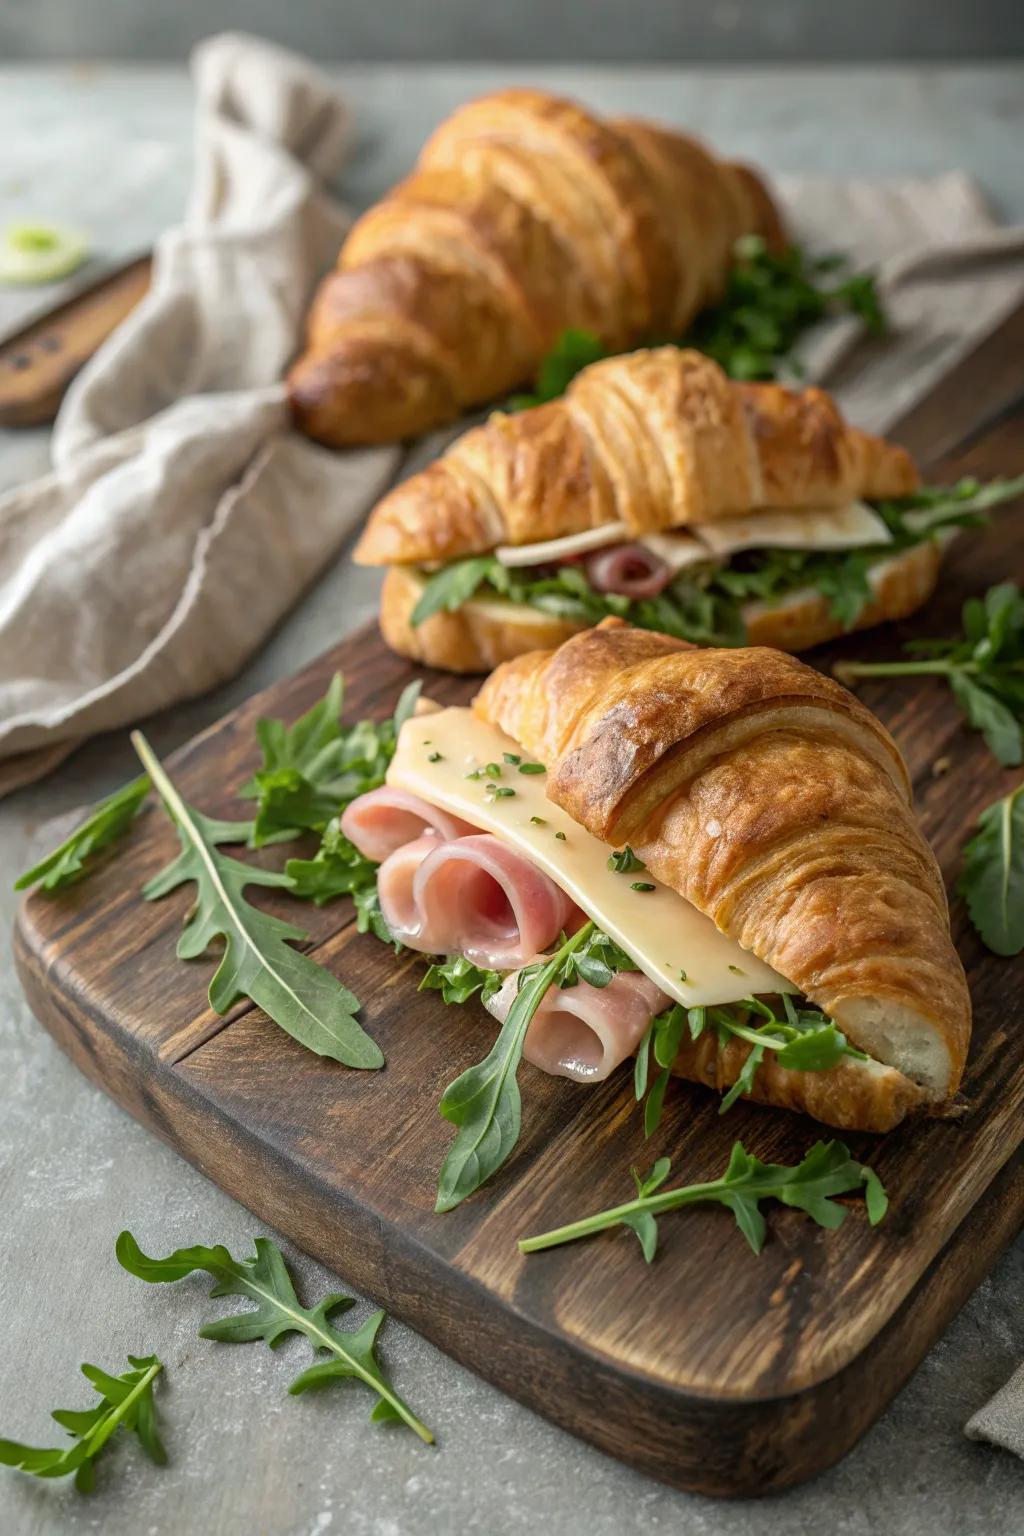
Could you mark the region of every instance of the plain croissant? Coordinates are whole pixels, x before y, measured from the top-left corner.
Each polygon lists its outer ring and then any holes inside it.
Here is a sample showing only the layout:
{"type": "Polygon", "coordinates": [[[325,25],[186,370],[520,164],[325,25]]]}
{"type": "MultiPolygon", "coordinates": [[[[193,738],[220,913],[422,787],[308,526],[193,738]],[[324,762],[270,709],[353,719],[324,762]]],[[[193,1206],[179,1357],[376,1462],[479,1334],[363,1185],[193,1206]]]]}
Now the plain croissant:
{"type": "Polygon", "coordinates": [[[357,222],[311,307],[306,350],[291,370],[289,385],[297,422],[312,436],[334,445],[390,441],[425,431],[528,380],[564,328],[578,327],[595,333],[613,351],[653,338],[680,334],[697,312],[722,294],[738,237],[760,233],[773,248],[785,244],[781,222],[769,194],[752,170],[720,161],[690,137],[635,120],[602,118],[567,100],[534,90],[503,90],[460,108],[438,128],[422,151],[415,172],[357,222]]]}
{"type": "MultiPolygon", "coordinates": [[[[867,1075],[846,1066],[823,1074],[770,1073],[760,1079],[759,1096],[804,1107],[832,1122],[884,1128],[916,1100],[937,1104],[951,1097],[960,1082],[970,1036],[970,1004],[964,973],[950,937],[948,907],[940,872],[912,812],[907,770],[889,734],[847,690],[792,657],[762,649],[703,649],[610,619],[556,649],[524,655],[499,667],[480,691],[473,708],[548,765],[548,796],[591,833],[615,847],[628,843],[651,872],[712,918],[718,927],[794,983],[882,1068],[867,1075]]],[[[739,1042],[724,1047],[702,1037],[676,1065],[682,1074],[722,1084],[735,1079],[746,1053],[739,1042]]]]}

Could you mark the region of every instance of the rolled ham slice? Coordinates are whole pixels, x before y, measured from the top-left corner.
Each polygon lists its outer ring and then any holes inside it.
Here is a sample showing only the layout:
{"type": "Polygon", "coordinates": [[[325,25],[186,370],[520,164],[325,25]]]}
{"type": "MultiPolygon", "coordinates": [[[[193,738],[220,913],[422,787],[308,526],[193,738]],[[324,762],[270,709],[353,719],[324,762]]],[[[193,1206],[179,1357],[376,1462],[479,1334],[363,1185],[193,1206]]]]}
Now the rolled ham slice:
{"type": "Polygon", "coordinates": [[[427,953],[460,953],[477,965],[500,970],[520,968],[529,957],[553,944],[563,929],[574,931],[582,917],[577,906],[552,880],[520,854],[489,834],[478,833],[442,843],[431,833],[389,856],[380,869],[378,883],[382,914],[397,939],[409,947],[427,953]]]}
{"type": "Polygon", "coordinates": [[[379,863],[405,845],[429,833],[439,840],[453,840],[473,833],[476,829],[462,819],[431,804],[413,793],[385,785],[359,796],[348,805],[341,817],[341,831],[355,846],[364,857],[379,863]]]}
{"type": "MultiPolygon", "coordinates": [[[[652,1017],[670,1005],[672,1000],[642,972],[617,972],[607,987],[601,989],[582,981],[567,989],[550,988],[543,998],[528,1029],[524,1045],[524,1058],[548,1074],[563,1076],[584,1084],[602,1081],[636,1051],[652,1017]]],[[[517,972],[507,978],[499,992],[486,1003],[489,1012],[503,1022],[516,995],[519,977],[517,972]]]]}
{"type": "Polygon", "coordinates": [[[674,574],[670,565],[641,543],[625,543],[594,552],[586,557],[584,563],[588,580],[595,590],[602,593],[613,593],[633,598],[656,597],[671,581],[674,574]]]}

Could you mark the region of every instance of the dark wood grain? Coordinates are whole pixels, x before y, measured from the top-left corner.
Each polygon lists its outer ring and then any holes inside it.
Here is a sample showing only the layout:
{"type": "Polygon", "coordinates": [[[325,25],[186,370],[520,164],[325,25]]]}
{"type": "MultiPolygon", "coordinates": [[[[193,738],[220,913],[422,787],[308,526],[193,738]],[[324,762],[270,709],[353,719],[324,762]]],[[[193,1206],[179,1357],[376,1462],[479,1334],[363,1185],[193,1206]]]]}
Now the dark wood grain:
{"type": "MultiPolygon", "coordinates": [[[[173,851],[174,836],[159,811],[141,818],[122,853],[58,899],[27,898],[15,934],[18,968],[37,1014],[85,1073],[253,1211],[453,1354],[541,1413],[650,1473],[704,1493],[752,1493],[796,1483],[841,1456],[880,1412],[1024,1220],[1024,996],[1024,965],[988,954],[953,901],[954,932],[969,975],[976,1019],[962,1119],[914,1122],[883,1138],[847,1137],[852,1152],[870,1158],[891,1193],[890,1217],[873,1231],[858,1201],[839,1233],[824,1233],[795,1211],[773,1211],[767,1249],[755,1260],[725,1212],[699,1208],[662,1222],[662,1249],[652,1272],[625,1231],[524,1259],[514,1240],[624,1198],[630,1165],[666,1153],[686,1180],[717,1175],[736,1136],[762,1158],[795,1162],[822,1131],[807,1120],[743,1103],[721,1118],[716,1100],[694,1085],[674,1084],[657,1138],[645,1145],[626,1071],[590,1090],[523,1068],[524,1127],[520,1146],[497,1178],[448,1216],[433,1213],[436,1176],[452,1132],[436,1111],[443,1086],[482,1054],[494,1025],[474,1003],[456,1010],[417,990],[418,965],[355,931],[348,902],[301,910],[318,958],[336,970],[363,1001],[366,1023],[388,1056],[383,1073],[352,1073],[301,1050],[258,1009],[244,1003],[220,1020],[204,998],[212,966],[176,962],[173,939],[190,902],[187,890],[144,907],[137,887],[173,851]]],[[[348,676],[347,716],[387,714],[411,671],[365,630],[198,737],[170,761],[183,791],[212,815],[244,814],[233,793],[256,764],[252,723],[261,713],[297,718],[323,690],[335,667],[348,676]]],[[[921,818],[952,887],[964,838],[981,808],[1015,782],[968,731],[940,685],[866,686],[862,694],[896,734],[911,766],[921,818]]],[[[810,658],[825,668],[840,656],[891,656],[908,635],[952,631],[964,596],[1008,575],[1024,576],[1024,519],[1018,509],[960,543],[933,604],[912,623],[850,638],[810,658]]],[[[1024,471],[1023,413],[1012,414],[936,466],[934,478],[1024,471]]],[[[473,683],[423,672],[426,690],[446,702],[468,699],[473,683]]]]}
{"type": "Polygon", "coordinates": [[[143,297],[150,284],[151,258],[147,255],[112,273],[0,344],[0,427],[24,427],[52,422],[72,378],[143,297]]]}

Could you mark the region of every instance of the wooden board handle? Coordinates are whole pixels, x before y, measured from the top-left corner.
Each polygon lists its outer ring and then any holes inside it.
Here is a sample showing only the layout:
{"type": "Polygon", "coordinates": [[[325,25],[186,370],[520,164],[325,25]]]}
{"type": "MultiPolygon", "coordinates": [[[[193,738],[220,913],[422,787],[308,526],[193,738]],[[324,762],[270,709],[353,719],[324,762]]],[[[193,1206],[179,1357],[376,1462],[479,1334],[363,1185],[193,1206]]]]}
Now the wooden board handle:
{"type": "Polygon", "coordinates": [[[71,379],[143,297],[150,284],[151,258],[147,255],[116,271],[85,292],[66,302],[0,345],[0,427],[35,426],[53,421],[71,379]]]}

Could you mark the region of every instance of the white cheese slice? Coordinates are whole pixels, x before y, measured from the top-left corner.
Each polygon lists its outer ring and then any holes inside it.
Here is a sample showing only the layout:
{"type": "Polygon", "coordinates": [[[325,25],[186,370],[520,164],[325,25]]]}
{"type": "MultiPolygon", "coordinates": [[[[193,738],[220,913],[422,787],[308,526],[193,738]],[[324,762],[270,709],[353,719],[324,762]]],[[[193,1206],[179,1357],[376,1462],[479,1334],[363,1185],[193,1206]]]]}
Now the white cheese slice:
{"type": "Polygon", "coordinates": [[[705,544],[690,534],[682,531],[646,534],[639,542],[668,565],[674,573],[696,564],[713,564],[714,560],[705,544]]]}
{"type": "Polygon", "coordinates": [[[721,558],[748,548],[785,548],[803,550],[836,550],[891,543],[892,536],[882,519],[872,508],[859,501],[837,508],[767,511],[692,525],[692,531],[716,557],[721,558]]]}
{"type": "Polygon", "coordinates": [[[545,774],[524,774],[503,759],[506,751],[530,760],[510,737],[474,716],[470,709],[453,707],[404,724],[386,781],[456,814],[517,849],[553,879],[668,994],[686,1006],[732,1003],[750,995],[797,991],[795,987],[716,928],[713,922],[677,893],[642,871],[620,874],[607,868],[611,850],[545,797],[545,774]],[[466,777],[491,762],[501,766],[500,779],[466,777]],[[514,789],[514,796],[496,798],[488,784],[514,789]],[[635,891],[631,887],[637,880],[655,885],[652,891],[635,891]]]}
{"type": "Polygon", "coordinates": [[[498,545],[494,552],[499,562],[508,567],[533,566],[553,562],[623,541],[629,535],[624,522],[616,521],[551,540],[519,545],[498,545]]]}

